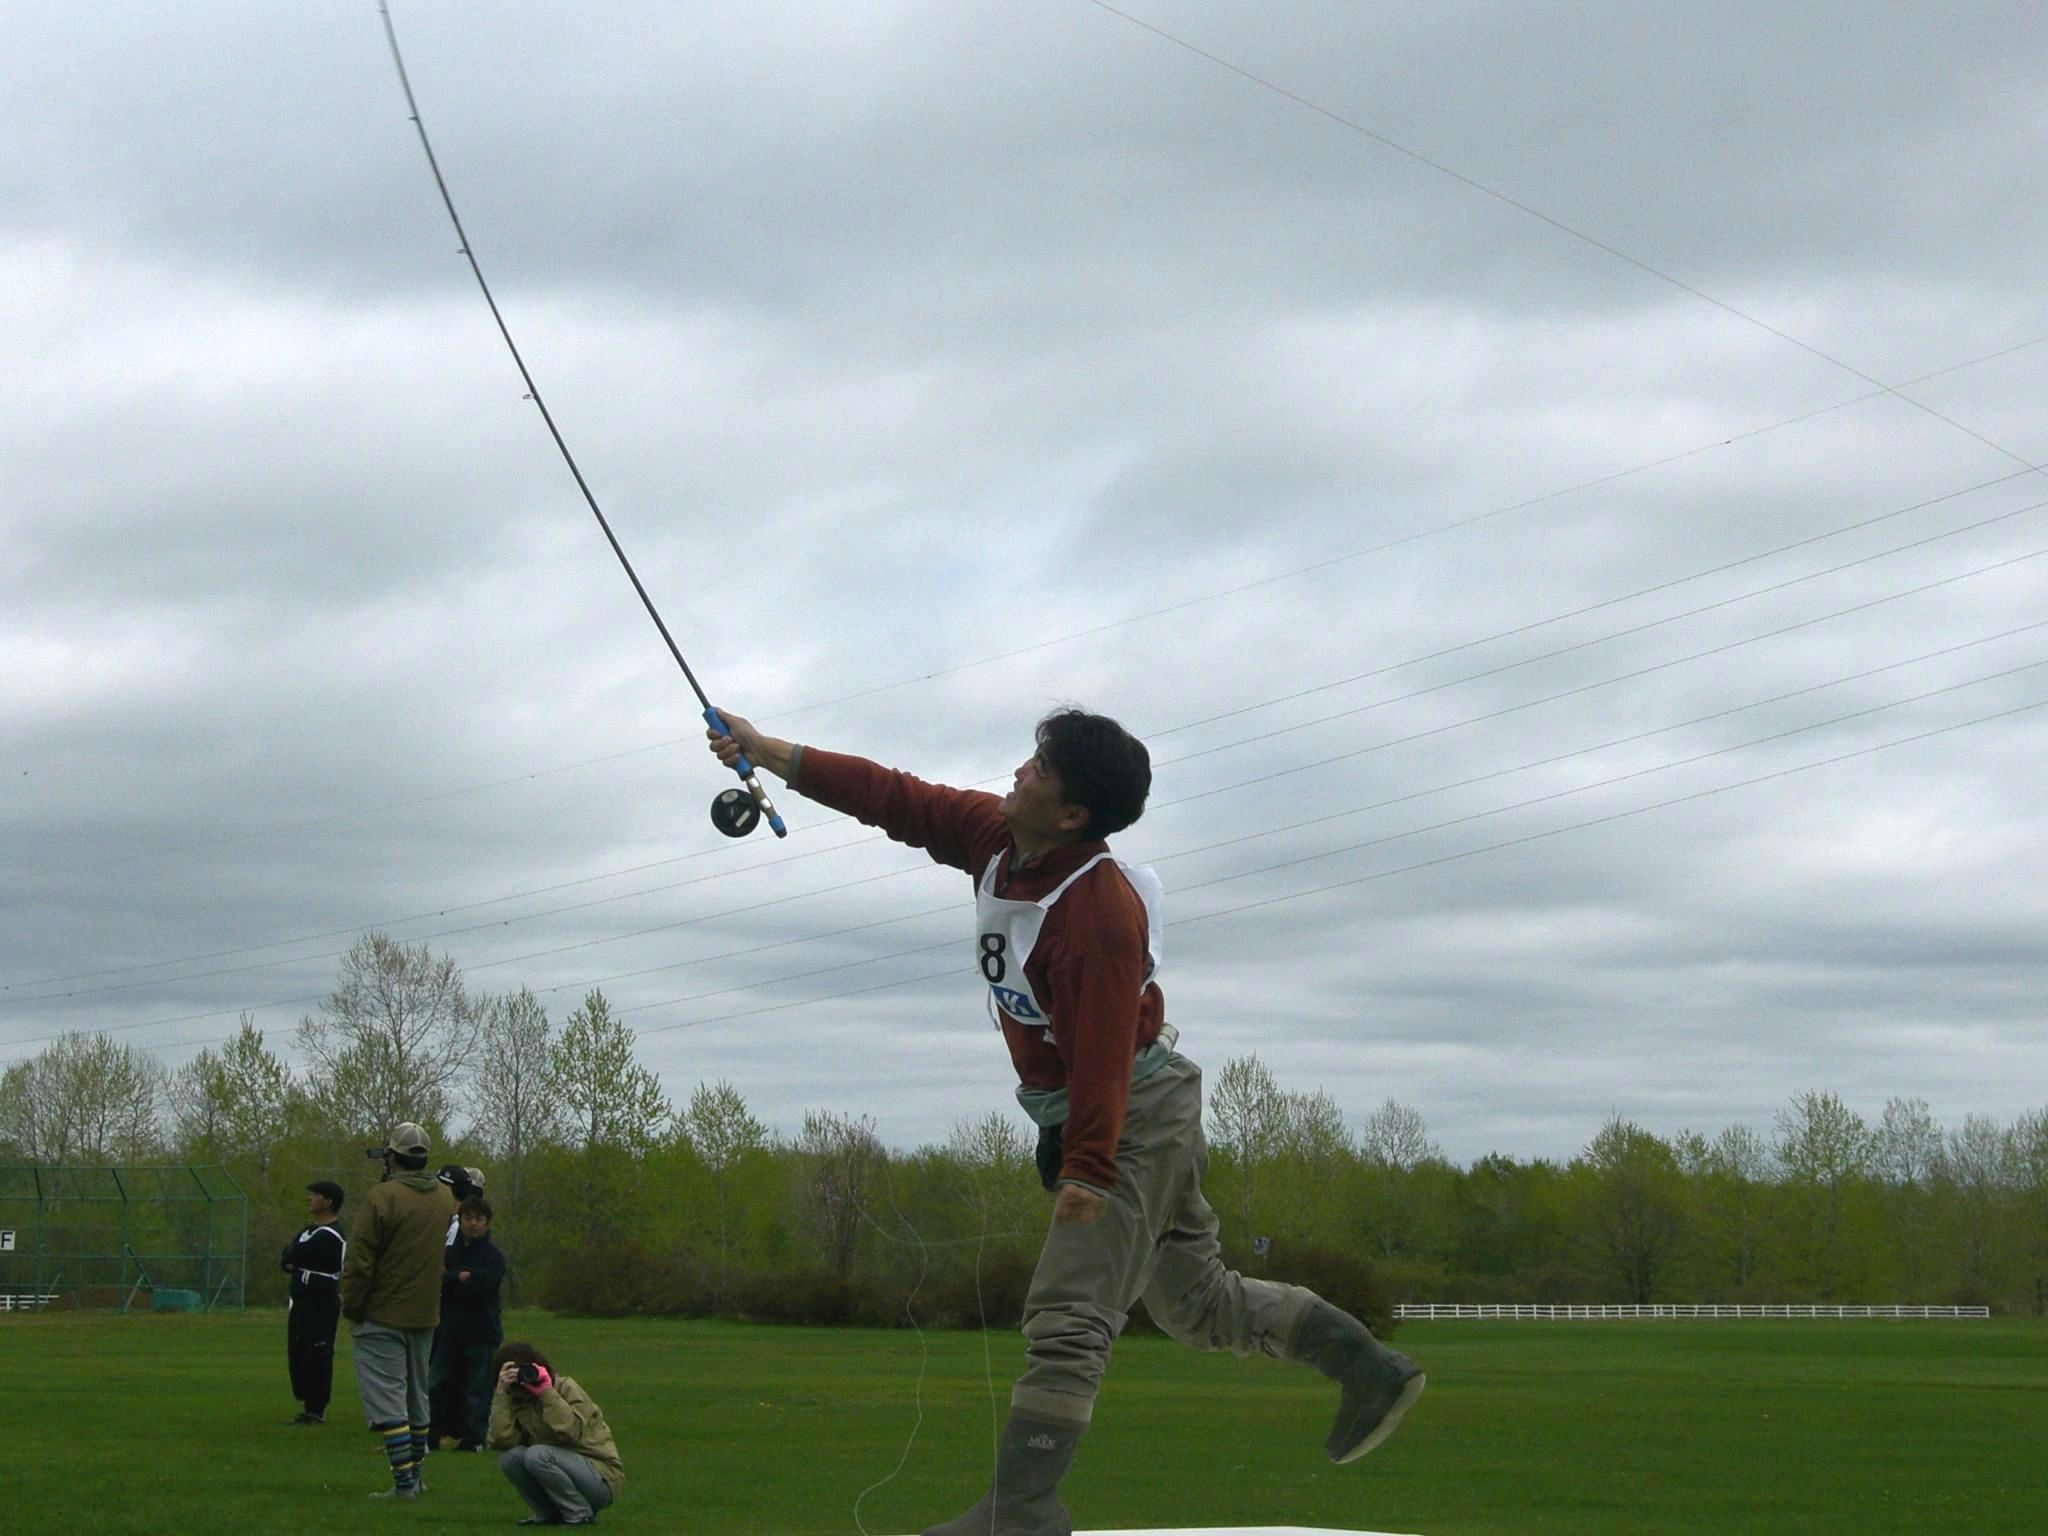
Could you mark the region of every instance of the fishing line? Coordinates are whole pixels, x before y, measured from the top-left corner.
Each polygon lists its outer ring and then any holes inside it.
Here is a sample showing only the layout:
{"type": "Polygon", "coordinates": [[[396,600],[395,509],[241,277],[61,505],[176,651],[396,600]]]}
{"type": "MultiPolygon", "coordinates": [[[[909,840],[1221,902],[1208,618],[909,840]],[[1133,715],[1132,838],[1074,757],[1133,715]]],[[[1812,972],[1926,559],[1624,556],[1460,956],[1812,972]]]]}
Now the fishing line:
{"type": "MultiPolygon", "coordinates": [[[[930,1269],[930,1250],[918,1230],[904,1214],[894,1195],[894,1169],[884,1160],[884,1171],[891,1205],[898,1219],[916,1242],[920,1253],[920,1271],[904,1301],[904,1316],[917,1336],[920,1352],[920,1361],[913,1392],[914,1420],[896,1464],[881,1478],[860,1491],[855,1498],[852,1511],[854,1523],[861,1536],[871,1536],[861,1518],[862,1505],[868,1497],[894,1481],[906,1465],[924,1423],[923,1390],[929,1367],[930,1350],[923,1327],[917,1321],[914,1306],[930,1269]]],[[[863,1202],[857,1207],[860,1220],[891,1242],[902,1242],[876,1223],[863,1202]]]]}
{"type": "MultiPolygon", "coordinates": [[[[526,386],[526,395],[535,405],[572,477],[627,577],[697,699],[704,719],[722,737],[731,733],[703,689],[618,540],[557,425],[488,285],[435,155],[402,56],[388,0],[379,0],[379,11],[408,110],[443,204],[460,239],[458,253],[466,260],[496,324],[526,386]]],[[[713,802],[712,819],[720,831],[731,837],[745,836],[764,816],[777,837],[787,837],[787,828],[743,753],[733,766],[745,789],[724,790],[713,802]]]]}
{"type": "Polygon", "coordinates": [[[1832,354],[1592,234],[1461,171],[1177,35],[1102,0],[1086,0],[1091,5],[1372,142],[1595,249],[1812,356],[1973,439],[2033,473],[2048,473],[2048,468],[2008,448],[1979,431],[1832,354]]]}

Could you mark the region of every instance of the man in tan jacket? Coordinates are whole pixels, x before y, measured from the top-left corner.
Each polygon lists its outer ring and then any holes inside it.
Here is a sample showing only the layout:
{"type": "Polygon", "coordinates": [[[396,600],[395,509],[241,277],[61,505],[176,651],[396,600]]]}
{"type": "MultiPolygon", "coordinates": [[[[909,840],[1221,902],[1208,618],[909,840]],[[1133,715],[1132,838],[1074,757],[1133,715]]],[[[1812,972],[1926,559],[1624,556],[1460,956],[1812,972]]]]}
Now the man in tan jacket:
{"type": "Polygon", "coordinates": [[[418,1495],[430,1423],[428,1380],[432,1340],[439,1318],[444,1237],[455,1205],[451,1190],[426,1171],[429,1141],[420,1125],[405,1122],[394,1129],[387,1144],[368,1153],[384,1163],[384,1180],[365,1198],[352,1226],[340,1282],[341,1313],[350,1324],[360,1399],[370,1428],[382,1438],[394,1486],[371,1497],[409,1499],[418,1495]]]}

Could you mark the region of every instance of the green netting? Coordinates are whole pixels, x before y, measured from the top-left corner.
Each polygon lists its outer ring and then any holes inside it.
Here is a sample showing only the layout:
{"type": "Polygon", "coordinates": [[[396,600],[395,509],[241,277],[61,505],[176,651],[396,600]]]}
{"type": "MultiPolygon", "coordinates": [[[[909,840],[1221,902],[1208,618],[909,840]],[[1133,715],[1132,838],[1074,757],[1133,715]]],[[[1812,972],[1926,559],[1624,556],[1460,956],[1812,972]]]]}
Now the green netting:
{"type": "Polygon", "coordinates": [[[239,1309],[245,1304],[248,1199],[225,1169],[215,1166],[108,1167],[48,1167],[0,1165],[0,1308],[239,1309]]]}

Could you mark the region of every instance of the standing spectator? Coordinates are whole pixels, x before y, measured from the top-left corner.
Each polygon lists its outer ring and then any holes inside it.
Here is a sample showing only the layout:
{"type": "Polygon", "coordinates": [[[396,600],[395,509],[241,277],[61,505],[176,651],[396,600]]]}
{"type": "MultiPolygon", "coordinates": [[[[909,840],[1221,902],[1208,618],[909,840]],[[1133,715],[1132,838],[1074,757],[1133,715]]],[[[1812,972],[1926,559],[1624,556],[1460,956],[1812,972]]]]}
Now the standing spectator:
{"type": "Polygon", "coordinates": [[[446,1450],[452,1440],[461,1451],[481,1452],[487,1428],[491,1393],[490,1362],[502,1339],[500,1288],[505,1272],[505,1259],[489,1235],[493,1207],[481,1195],[471,1195],[458,1210],[460,1234],[456,1243],[444,1249],[441,1320],[435,1335],[429,1387],[432,1417],[430,1444],[446,1450]]]}
{"type": "Polygon", "coordinates": [[[387,1145],[369,1152],[384,1162],[384,1179],[369,1194],[351,1229],[340,1285],[341,1312],[350,1322],[360,1399],[370,1428],[382,1438],[394,1486],[371,1497],[409,1499],[417,1496],[430,1423],[427,1383],[433,1333],[439,1319],[442,1234],[454,1208],[453,1193],[425,1170],[430,1143],[422,1127],[407,1122],[394,1129],[387,1145]]]}
{"type": "Polygon", "coordinates": [[[446,1245],[453,1247],[459,1234],[458,1224],[460,1205],[474,1195],[483,1195],[485,1186],[485,1175],[481,1169],[450,1164],[440,1168],[436,1175],[438,1180],[449,1187],[457,1203],[457,1215],[450,1218],[445,1237],[446,1245]]]}
{"type": "Polygon", "coordinates": [[[528,1342],[507,1342],[492,1359],[496,1387],[491,1401],[488,1448],[502,1452],[498,1463],[533,1513],[519,1525],[586,1525],[615,1500],[623,1481],[623,1467],[601,1408],[588,1397],[573,1378],[555,1375],[545,1357],[528,1342]]]}
{"type": "Polygon", "coordinates": [[[303,1408],[289,1423],[320,1426],[332,1392],[333,1350],[339,1314],[339,1280],[347,1245],[337,1222],[345,1194],[338,1184],[323,1180],[307,1185],[307,1208],[312,1221],[282,1250],[281,1267],[291,1276],[288,1293],[288,1364],[293,1395],[303,1408]]]}

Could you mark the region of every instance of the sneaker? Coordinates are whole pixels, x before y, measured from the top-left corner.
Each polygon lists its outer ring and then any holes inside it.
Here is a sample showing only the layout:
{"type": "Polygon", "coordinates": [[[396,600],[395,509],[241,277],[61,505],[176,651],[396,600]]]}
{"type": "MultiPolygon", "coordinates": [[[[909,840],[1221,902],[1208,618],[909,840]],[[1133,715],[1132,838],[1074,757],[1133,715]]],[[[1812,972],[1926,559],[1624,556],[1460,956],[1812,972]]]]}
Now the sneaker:
{"type": "Polygon", "coordinates": [[[484,1449],[482,1442],[468,1441],[462,1441],[453,1448],[459,1452],[468,1453],[482,1453],[484,1449]]]}
{"type": "Polygon", "coordinates": [[[416,1486],[396,1486],[371,1493],[367,1497],[373,1500],[409,1500],[417,1498],[421,1490],[416,1486]]]}
{"type": "Polygon", "coordinates": [[[302,1411],[286,1422],[292,1425],[311,1425],[315,1426],[324,1424],[324,1414],[302,1411]]]}

